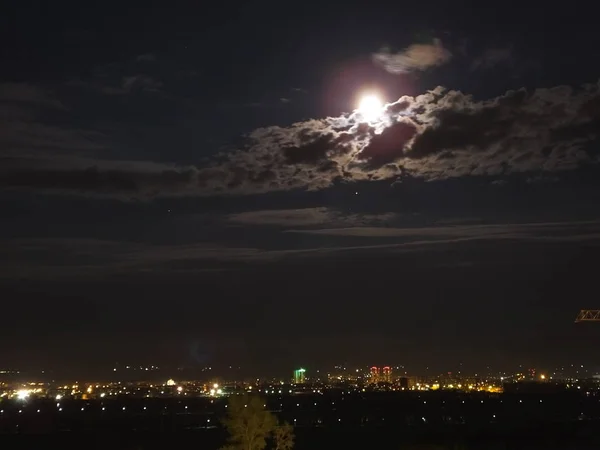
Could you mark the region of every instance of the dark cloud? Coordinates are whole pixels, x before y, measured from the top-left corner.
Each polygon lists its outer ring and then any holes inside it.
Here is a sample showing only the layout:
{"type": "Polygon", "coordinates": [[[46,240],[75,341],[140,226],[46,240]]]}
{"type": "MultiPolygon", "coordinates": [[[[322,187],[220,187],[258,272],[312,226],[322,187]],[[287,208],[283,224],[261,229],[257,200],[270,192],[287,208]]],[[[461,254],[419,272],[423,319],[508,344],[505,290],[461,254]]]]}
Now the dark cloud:
{"type": "Polygon", "coordinates": [[[45,165],[28,164],[22,159],[5,159],[0,171],[0,188],[22,188],[48,190],[63,193],[77,193],[85,195],[110,196],[126,199],[142,199],[165,195],[201,195],[206,192],[217,192],[232,176],[232,172],[227,173],[219,169],[188,167],[171,167],[167,165],[148,163],[113,161],[96,163],[84,160],[68,160],[63,165],[47,161],[45,165]]]}
{"type": "Polygon", "coordinates": [[[413,122],[407,121],[400,121],[389,127],[382,133],[372,137],[370,141],[364,148],[360,154],[361,159],[366,159],[371,167],[380,167],[401,158],[404,154],[404,150],[417,132],[417,127],[413,122]]]}
{"type": "Polygon", "coordinates": [[[326,159],[327,155],[335,146],[333,134],[327,134],[316,136],[312,133],[301,133],[299,136],[300,143],[294,146],[284,147],[282,149],[286,162],[290,164],[305,164],[314,165],[326,159]]]}
{"type": "Polygon", "coordinates": [[[560,172],[595,163],[599,160],[593,146],[600,129],[600,89],[597,83],[575,88],[564,86],[530,91],[519,89],[488,100],[475,100],[468,94],[439,87],[416,97],[405,96],[386,106],[380,120],[366,123],[357,112],[296,123],[288,127],[269,127],[257,129],[248,135],[246,148],[222,153],[206,166],[182,166],[146,163],[105,161],[91,157],[89,153],[99,140],[80,131],[55,129],[37,121],[22,121],[0,130],[0,138],[12,145],[3,145],[0,155],[13,158],[2,166],[1,185],[6,188],[54,189],[78,193],[135,196],[205,195],[257,193],[298,188],[314,190],[326,188],[336,181],[384,180],[397,181],[399,176],[436,180],[472,175],[496,177],[525,172],[529,177],[560,172]],[[9,148],[43,149],[49,142],[55,147],[75,149],[80,144],[84,158],[76,163],[64,159],[64,166],[55,163],[51,168],[39,158],[23,159],[23,153],[7,152],[9,148]],[[22,132],[24,126],[40,134],[22,132]]]}
{"type": "Polygon", "coordinates": [[[391,53],[389,49],[385,48],[378,52],[372,55],[374,63],[381,66],[388,72],[394,74],[403,74],[418,71],[422,71],[432,67],[439,66],[447,62],[451,59],[452,55],[442,44],[439,39],[435,39],[432,44],[413,44],[398,53],[391,53]]]}

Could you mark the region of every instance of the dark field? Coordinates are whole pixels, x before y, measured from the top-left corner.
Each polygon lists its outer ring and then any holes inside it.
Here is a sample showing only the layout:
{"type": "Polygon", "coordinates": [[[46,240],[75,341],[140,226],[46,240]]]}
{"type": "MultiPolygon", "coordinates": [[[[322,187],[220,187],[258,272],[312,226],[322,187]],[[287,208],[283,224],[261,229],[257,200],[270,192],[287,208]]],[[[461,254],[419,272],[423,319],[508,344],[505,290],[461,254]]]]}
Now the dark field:
{"type": "MultiPolygon", "coordinates": [[[[331,394],[319,395],[272,396],[267,399],[268,407],[283,419],[296,424],[296,449],[345,448],[349,449],[408,448],[437,445],[446,448],[486,449],[491,448],[563,449],[570,448],[584,449],[600,447],[600,397],[582,392],[534,394],[465,394],[445,392],[410,393],[331,394]]],[[[225,442],[225,434],[218,423],[226,410],[226,400],[202,398],[170,399],[118,398],[99,401],[70,400],[66,401],[40,400],[0,403],[0,445],[7,448],[37,448],[41,447],[137,449],[186,448],[217,449],[225,442]]]]}

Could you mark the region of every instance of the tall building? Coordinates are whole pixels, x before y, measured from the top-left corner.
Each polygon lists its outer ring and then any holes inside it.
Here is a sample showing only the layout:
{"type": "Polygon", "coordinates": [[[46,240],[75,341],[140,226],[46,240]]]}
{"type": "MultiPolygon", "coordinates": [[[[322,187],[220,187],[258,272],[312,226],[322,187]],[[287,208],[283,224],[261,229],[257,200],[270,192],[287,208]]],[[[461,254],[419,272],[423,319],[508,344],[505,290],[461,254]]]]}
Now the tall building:
{"type": "Polygon", "coordinates": [[[305,369],[301,368],[294,371],[294,383],[297,384],[301,384],[305,383],[305,369]]]}
{"type": "Polygon", "coordinates": [[[384,366],[382,370],[382,374],[381,381],[383,381],[387,383],[391,383],[392,381],[392,371],[391,367],[387,366],[384,366]]]}
{"type": "Polygon", "coordinates": [[[380,370],[378,367],[374,366],[370,368],[370,377],[369,382],[372,383],[378,383],[380,380],[380,370]]]}

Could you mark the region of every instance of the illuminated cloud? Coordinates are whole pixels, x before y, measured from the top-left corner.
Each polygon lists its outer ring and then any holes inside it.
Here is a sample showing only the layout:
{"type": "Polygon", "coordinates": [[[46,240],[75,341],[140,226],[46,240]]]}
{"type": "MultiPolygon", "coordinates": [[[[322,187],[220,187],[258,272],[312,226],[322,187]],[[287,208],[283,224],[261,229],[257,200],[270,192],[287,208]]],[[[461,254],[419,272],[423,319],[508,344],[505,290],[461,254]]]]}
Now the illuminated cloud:
{"type": "Polygon", "coordinates": [[[413,44],[398,53],[391,53],[389,49],[385,48],[379,52],[372,55],[373,62],[383,68],[388,72],[394,74],[403,74],[418,71],[423,71],[429,68],[442,65],[449,61],[453,55],[446,49],[445,49],[439,39],[435,39],[432,44],[413,44]]]}
{"type": "MultiPolygon", "coordinates": [[[[385,106],[381,120],[365,124],[356,112],[295,123],[287,127],[269,127],[257,129],[248,135],[246,148],[220,154],[203,166],[182,166],[144,162],[102,161],[91,158],[52,160],[52,164],[38,156],[28,159],[13,153],[0,167],[0,188],[19,188],[126,197],[142,197],[257,193],[295,189],[320,190],[340,181],[389,180],[391,184],[407,177],[435,180],[467,176],[490,176],[492,181],[513,173],[525,173],[526,177],[550,179],[560,172],[595,163],[599,160],[593,146],[600,129],[600,86],[596,83],[575,89],[566,85],[529,91],[521,88],[487,100],[476,101],[468,94],[439,87],[416,97],[405,96],[385,106]]],[[[29,151],[37,145],[27,133],[20,135],[8,128],[0,131],[0,145],[29,151]],[[18,139],[28,139],[25,145],[18,139]]],[[[57,144],[82,145],[80,132],[61,130],[54,140],[57,144]]],[[[36,121],[20,121],[20,127],[40,127],[36,121]]],[[[86,144],[100,145],[99,138],[86,144]]]]}
{"type": "Polygon", "coordinates": [[[225,164],[239,175],[227,188],[238,191],[261,191],[297,188],[320,189],[329,186],[337,180],[397,180],[407,176],[433,180],[475,175],[496,177],[516,173],[554,173],[597,162],[597,157],[590,146],[597,137],[600,126],[600,91],[597,83],[576,90],[566,85],[547,89],[509,91],[499,97],[475,102],[470,95],[440,87],[417,97],[404,97],[386,106],[386,113],[380,122],[373,124],[361,123],[356,113],[297,123],[286,128],[272,127],[257,130],[250,135],[250,145],[247,150],[230,153],[225,164]]]}

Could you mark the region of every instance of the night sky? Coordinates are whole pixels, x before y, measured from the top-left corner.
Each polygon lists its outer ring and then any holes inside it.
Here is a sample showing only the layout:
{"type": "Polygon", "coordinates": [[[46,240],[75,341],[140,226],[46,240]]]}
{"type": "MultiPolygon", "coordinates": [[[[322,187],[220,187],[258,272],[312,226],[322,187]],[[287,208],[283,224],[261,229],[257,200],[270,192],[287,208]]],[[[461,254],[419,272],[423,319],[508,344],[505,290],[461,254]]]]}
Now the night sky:
{"type": "Polygon", "coordinates": [[[260,371],[289,373],[297,365],[354,364],[405,364],[411,371],[502,368],[583,364],[599,369],[600,324],[573,324],[579,308],[599,309],[598,262],[600,255],[600,177],[598,137],[600,130],[600,39],[595,8],[590,2],[374,2],[312,3],[159,1],[108,2],[10,1],[0,8],[0,334],[0,365],[7,368],[106,368],[117,362],[197,366],[234,364],[260,371]],[[367,122],[356,106],[364,94],[376,94],[385,105],[375,119],[367,122]]]}

